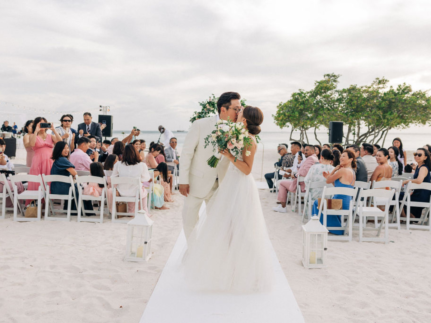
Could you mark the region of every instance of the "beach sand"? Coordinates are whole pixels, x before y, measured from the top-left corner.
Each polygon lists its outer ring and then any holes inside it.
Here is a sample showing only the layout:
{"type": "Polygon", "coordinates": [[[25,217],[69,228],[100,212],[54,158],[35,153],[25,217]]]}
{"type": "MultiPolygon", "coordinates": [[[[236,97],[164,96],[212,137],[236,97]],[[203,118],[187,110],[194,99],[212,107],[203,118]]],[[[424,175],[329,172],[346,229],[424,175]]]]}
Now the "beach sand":
{"type": "MultiPolygon", "coordinates": [[[[183,198],[176,193],[168,211],[152,211],[154,219],[152,257],[148,263],[131,263],[123,261],[126,237],[126,224],[112,224],[108,218],[103,224],[77,223],[74,216],[70,222],[45,221],[26,223],[13,222],[9,212],[6,220],[0,220],[0,322],[139,322],[146,305],[182,228],[181,217],[183,198]]],[[[427,271],[431,266],[430,246],[431,233],[426,231],[406,231],[403,225],[401,232],[391,229],[389,235],[390,243],[359,243],[355,232],[353,242],[328,242],[328,266],[324,269],[306,270],[301,263],[302,245],[301,218],[295,213],[280,214],[272,211],[277,196],[267,190],[259,192],[270,237],[277,255],[299,305],[307,322],[431,322],[431,278],[427,271]]],[[[276,153],[267,153],[264,168],[269,171],[276,158],[276,153]]],[[[261,159],[257,155],[253,174],[259,180],[261,171],[261,159]]]]}

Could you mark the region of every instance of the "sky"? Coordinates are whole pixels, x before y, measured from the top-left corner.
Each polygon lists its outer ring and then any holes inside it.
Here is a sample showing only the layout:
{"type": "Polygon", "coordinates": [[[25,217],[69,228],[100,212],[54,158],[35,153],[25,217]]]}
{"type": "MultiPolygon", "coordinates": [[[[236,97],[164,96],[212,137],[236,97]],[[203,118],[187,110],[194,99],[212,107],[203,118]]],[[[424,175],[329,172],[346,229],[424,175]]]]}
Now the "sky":
{"type": "Polygon", "coordinates": [[[17,0],[0,2],[0,123],[6,118],[19,124],[40,115],[46,116],[51,121],[58,121],[62,113],[73,113],[79,122],[83,112],[89,111],[97,116],[99,104],[110,106],[115,129],[127,129],[136,126],[143,130],[156,130],[160,123],[172,130],[188,129],[190,116],[199,108],[198,102],[206,99],[213,93],[217,96],[226,91],[237,91],[251,105],[260,107],[265,115],[262,131],[279,131],[272,118],[279,103],[287,101],[292,93],[300,89],[308,90],[327,73],[341,74],[339,87],[370,84],[375,77],[387,77],[394,86],[405,82],[412,85],[413,90],[431,90],[431,32],[431,1],[344,1],[333,0],[317,1],[255,1],[190,1],[184,0],[132,1],[92,0],[60,1],[17,0]]]}

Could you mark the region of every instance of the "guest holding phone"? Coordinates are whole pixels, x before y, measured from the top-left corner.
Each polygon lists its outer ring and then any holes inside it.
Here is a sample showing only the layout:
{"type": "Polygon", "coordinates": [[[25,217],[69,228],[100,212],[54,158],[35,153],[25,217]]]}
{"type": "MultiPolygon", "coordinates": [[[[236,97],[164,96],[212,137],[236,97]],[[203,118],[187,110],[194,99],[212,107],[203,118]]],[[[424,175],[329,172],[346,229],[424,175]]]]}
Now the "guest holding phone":
{"type": "MultiPolygon", "coordinates": [[[[51,174],[51,170],[53,162],[51,158],[54,145],[58,142],[63,140],[57,132],[52,123],[48,123],[45,117],[37,117],[33,123],[33,134],[30,135],[30,146],[34,149],[34,154],[29,174],[32,175],[39,175],[43,174],[47,175],[51,174]],[[46,133],[48,129],[52,131],[52,135],[46,133]]],[[[28,190],[39,190],[39,185],[38,183],[28,182],[28,190]]],[[[32,200],[27,200],[26,205],[30,204],[32,200]]]]}
{"type": "Polygon", "coordinates": [[[76,170],[83,171],[90,171],[90,166],[92,162],[91,157],[93,156],[87,154],[90,145],[90,141],[91,140],[86,137],[81,137],[78,141],[78,148],[71,154],[70,158],[70,162],[74,165],[76,170]]]}

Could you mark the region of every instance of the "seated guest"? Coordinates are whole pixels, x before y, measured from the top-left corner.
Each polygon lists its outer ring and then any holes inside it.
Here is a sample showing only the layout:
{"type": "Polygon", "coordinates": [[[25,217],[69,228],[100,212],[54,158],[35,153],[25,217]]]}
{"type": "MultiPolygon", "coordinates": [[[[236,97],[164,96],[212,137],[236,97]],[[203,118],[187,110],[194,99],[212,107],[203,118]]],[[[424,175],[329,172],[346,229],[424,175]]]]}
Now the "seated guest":
{"type": "MultiPolygon", "coordinates": [[[[75,167],[69,160],[69,153],[70,151],[69,146],[65,141],[60,141],[56,143],[56,144],[52,153],[52,157],[53,163],[50,174],[53,175],[70,176],[71,174],[74,178],[77,174],[75,167]]],[[[50,185],[50,193],[53,194],[64,195],[68,195],[71,184],[59,182],[52,182],[50,185]]],[[[91,201],[83,201],[84,206],[85,210],[93,210],[91,201]]],[[[79,193],[78,189],[77,184],[73,184],[75,185],[74,193],[76,197],[76,200],[78,200],[79,193]]],[[[77,210],[76,204],[73,198],[71,209],[73,210],[77,210]]],[[[65,201],[64,206],[64,210],[67,210],[68,205],[68,201],[65,201]]],[[[79,148],[73,153],[75,154],[79,148]]],[[[86,139],[85,137],[80,139],[86,139]]]]}
{"type": "Polygon", "coordinates": [[[322,148],[320,145],[314,145],[315,153],[319,161],[320,161],[321,154],[322,148]]]}
{"type": "Polygon", "coordinates": [[[393,146],[388,149],[390,158],[389,163],[389,164],[392,168],[392,177],[399,176],[397,175],[402,175],[403,170],[403,166],[401,162],[398,160],[397,156],[399,155],[399,151],[397,147],[393,146]]]}
{"type": "Polygon", "coordinates": [[[369,144],[365,143],[363,143],[361,147],[361,156],[365,164],[367,171],[367,181],[370,181],[372,175],[374,171],[378,165],[376,160],[373,156],[373,146],[369,144]]]}
{"type": "MultiPolygon", "coordinates": [[[[147,165],[144,163],[140,162],[140,158],[135,149],[132,145],[127,145],[124,150],[123,159],[122,161],[116,163],[111,177],[134,177],[139,178],[141,183],[146,182],[150,180],[150,176],[147,165]]],[[[120,196],[135,196],[136,192],[136,186],[128,184],[118,184],[117,189],[120,196]]],[[[147,204],[147,191],[141,184],[141,200],[138,207],[139,210],[144,209],[148,216],[152,216],[148,213],[147,204]]],[[[135,202],[128,202],[128,213],[135,213],[135,202]]],[[[108,199],[112,201],[112,189],[108,189],[108,199]]],[[[109,208],[112,212],[112,203],[109,203],[109,208]]]]}
{"type": "Polygon", "coordinates": [[[72,153],[70,157],[70,161],[74,166],[76,170],[83,171],[90,171],[90,166],[92,162],[91,160],[91,156],[88,155],[87,152],[89,148],[90,144],[90,140],[86,137],[82,137],[78,139],[78,148],[72,153]]]}
{"type": "MultiPolygon", "coordinates": [[[[167,162],[171,163],[172,161],[176,166],[177,170],[179,170],[179,157],[177,149],[176,151],[177,142],[177,138],[173,137],[170,140],[170,146],[165,149],[166,161],[167,162]]],[[[168,166],[168,170],[172,173],[174,172],[174,166],[168,166]]]]}
{"type": "Polygon", "coordinates": [[[338,144],[334,144],[333,146],[333,150],[335,149],[339,151],[341,152],[339,153],[343,153],[344,149],[342,146],[343,145],[338,144]]]}
{"type": "Polygon", "coordinates": [[[373,147],[373,157],[376,157],[378,151],[381,147],[380,145],[376,144],[374,144],[373,147]]]}
{"type": "MultiPolygon", "coordinates": [[[[306,158],[295,177],[293,180],[282,180],[279,187],[278,200],[281,204],[276,208],[274,208],[275,211],[283,213],[287,212],[286,208],[286,204],[288,191],[295,192],[297,188],[298,177],[305,177],[308,173],[309,169],[318,162],[317,158],[315,154],[314,146],[306,144],[305,147],[305,156],[306,158]]],[[[301,181],[301,189],[304,193],[305,189],[305,184],[301,181]]]]}
{"type": "MultiPolygon", "coordinates": [[[[118,159],[117,155],[113,154],[112,154],[107,157],[103,166],[104,171],[113,171],[113,169],[115,165],[118,161],[118,159]]],[[[107,180],[108,188],[111,188],[111,177],[109,176],[107,176],[107,180]]]]}
{"type": "Polygon", "coordinates": [[[414,171],[413,170],[412,166],[408,164],[408,166],[407,164],[404,168],[404,173],[410,174],[414,171]]]}
{"type": "MultiPolygon", "coordinates": [[[[356,167],[355,158],[354,154],[350,151],[347,150],[342,153],[340,160],[340,166],[333,169],[331,173],[327,172],[323,172],[323,177],[326,178],[326,184],[332,184],[336,187],[349,188],[353,189],[355,182],[355,175],[354,168],[356,167]]],[[[337,215],[327,215],[327,227],[342,227],[341,216],[337,215]]],[[[351,196],[341,195],[335,195],[331,198],[336,199],[342,199],[342,209],[345,210],[349,209],[351,198],[351,196]]],[[[319,201],[315,200],[313,206],[312,215],[318,215],[319,211],[318,206],[318,202],[319,201]]],[[[333,234],[338,235],[343,235],[345,230],[328,230],[333,234]]],[[[323,213],[320,218],[320,221],[323,225],[323,213]]],[[[321,207],[323,211],[323,206],[321,206],[321,207]]]]}
{"type": "Polygon", "coordinates": [[[100,154],[96,151],[97,143],[96,137],[92,136],[89,136],[86,138],[90,139],[90,143],[89,148],[87,151],[87,153],[90,157],[90,158],[94,163],[94,161],[98,161],[99,155],[100,154]]]}
{"type": "MultiPolygon", "coordinates": [[[[83,191],[83,195],[91,195],[96,197],[100,197],[102,193],[104,186],[103,184],[91,183],[87,183],[89,184],[85,186],[83,191]]],[[[90,170],[91,176],[103,178],[105,177],[103,166],[100,162],[95,162],[90,165],[90,170]]]]}
{"type": "MultiPolygon", "coordinates": [[[[431,165],[430,154],[427,149],[422,148],[418,148],[414,154],[414,158],[418,165],[414,174],[413,179],[405,180],[402,185],[406,185],[410,182],[417,184],[430,183],[431,179],[430,175],[431,165]]],[[[431,192],[427,190],[417,189],[412,192],[410,198],[411,202],[430,202],[430,194],[431,192]]],[[[410,207],[410,218],[420,218],[422,213],[423,207],[410,207]]],[[[406,206],[402,209],[402,215],[400,216],[405,216],[406,212],[406,206]]],[[[401,192],[399,198],[401,202],[404,197],[404,192],[401,192]]]]}
{"type": "Polygon", "coordinates": [[[100,156],[102,144],[100,141],[97,141],[96,145],[96,149],[95,149],[98,153],[100,156]]]}
{"type": "Polygon", "coordinates": [[[334,158],[332,165],[335,167],[338,167],[336,166],[340,165],[341,152],[339,150],[335,149],[331,152],[333,152],[334,158]]]}
{"type": "Polygon", "coordinates": [[[166,158],[164,150],[164,146],[161,144],[160,145],[161,149],[160,154],[155,157],[156,162],[159,164],[166,161],[166,158]]]}
{"type": "Polygon", "coordinates": [[[371,182],[376,181],[378,182],[383,180],[391,180],[392,176],[392,168],[389,164],[389,154],[388,150],[384,148],[380,148],[377,153],[376,158],[378,165],[373,173],[371,177],[371,182]]]}
{"type": "Polygon", "coordinates": [[[173,202],[171,195],[171,191],[169,183],[168,170],[166,163],[161,163],[157,166],[156,170],[160,172],[160,182],[164,189],[164,201],[167,202],[173,202]]]}
{"type": "Polygon", "coordinates": [[[114,146],[115,144],[119,139],[115,137],[111,139],[110,145],[108,149],[108,154],[112,154],[113,152],[114,146]]]}
{"type": "Polygon", "coordinates": [[[323,144],[322,148],[325,149],[333,150],[332,149],[331,147],[330,144],[323,144]]]}
{"type": "MultiPolygon", "coordinates": [[[[295,157],[293,154],[293,152],[298,153],[292,145],[292,153],[288,153],[288,145],[286,144],[280,144],[277,149],[281,157],[280,157],[279,161],[274,164],[274,166],[278,167],[283,169],[292,167],[294,162],[295,157]]],[[[269,173],[265,174],[265,178],[267,182],[270,189],[274,188],[273,187],[273,179],[275,175],[274,171],[273,173],[269,173]]]]}
{"type": "Polygon", "coordinates": [[[133,128],[130,134],[123,139],[122,138],[122,142],[126,145],[134,141],[137,136],[139,135],[140,131],[136,130],[138,129],[133,128]]]}
{"type": "Polygon", "coordinates": [[[302,145],[298,142],[291,142],[291,150],[293,158],[293,165],[289,168],[288,166],[285,170],[286,173],[283,175],[283,179],[288,179],[292,177],[293,175],[297,173],[303,161],[303,154],[301,150],[302,145]]]}
{"type": "Polygon", "coordinates": [[[149,151],[144,161],[148,167],[148,168],[153,169],[155,169],[156,168],[158,164],[156,160],[156,158],[160,153],[162,149],[160,144],[159,144],[152,142],[150,145],[149,151]]]}
{"type": "Polygon", "coordinates": [[[356,181],[367,182],[368,180],[368,175],[365,163],[364,162],[360,156],[360,148],[356,145],[351,145],[345,148],[355,154],[356,162],[356,166],[357,164],[355,175],[356,173],[356,181]]]}
{"type": "Polygon", "coordinates": [[[33,132],[33,120],[28,120],[25,125],[23,131],[25,134],[23,138],[24,147],[25,147],[27,155],[26,156],[26,165],[27,167],[31,167],[32,161],[34,155],[34,151],[31,145],[30,144],[30,139],[31,135],[33,132]]]}
{"type": "Polygon", "coordinates": [[[11,171],[14,169],[14,166],[12,162],[6,154],[4,153],[6,149],[6,141],[0,138],[0,170],[4,170],[11,171]]]}
{"type": "Polygon", "coordinates": [[[122,161],[124,150],[125,152],[125,146],[123,142],[121,141],[117,141],[114,145],[113,154],[116,154],[118,157],[119,161],[122,161]]]}
{"type": "Polygon", "coordinates": [[[108,151],[109,146],[110,148],[111,141],[109,140],[104,140],[100,148],[99,159],[98,161],[101,163],[104,163],[106,160],[109,154],[108,151]]]}
{"type": "Polygon", "coordinates": [[[141,139],[141,143],[140,150],[139,152],[143,160],[144,160],[145,156],[146,142],[145,140],[141,139]]]}
{"type": "Polygon", "coordinates": [[[145,160],[143,159],[141,154],[140,153],[140,149],[141,141],[138,139],[137,139],[133,141],[132,144],[136,150],[141,159],[141,161],[145,160]]]}
{"type": "Polygon", "coordinates": [[[1,128],[1,131],[4,132],[13,132],[13,128],[9,125],[9,121],[4,121],[4,123],[1,128]]]}

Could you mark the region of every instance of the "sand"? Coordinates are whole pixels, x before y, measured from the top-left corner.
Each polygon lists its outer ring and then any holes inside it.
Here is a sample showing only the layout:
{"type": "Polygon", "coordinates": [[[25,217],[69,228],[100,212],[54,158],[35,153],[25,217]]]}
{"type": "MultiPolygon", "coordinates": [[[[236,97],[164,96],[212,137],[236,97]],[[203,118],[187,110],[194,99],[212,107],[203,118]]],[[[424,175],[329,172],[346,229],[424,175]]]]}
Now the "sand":
{"type": "MultiPolygon", "coordinates": [[[[108,218],[103,224],[77,223],[75,216],[70,223],[50,221],[23,223],[13,222],[9,213],[6,220],[0,220],[0,322],[139,322],[148,301],[181,230],[181,214],[183,199],[177,192],[167,211],[152,211],[154,221],[152,257],[148,263],[129,263],[123,261],[126,235],[126,224],[112,224],[108,218]]],[[[355,232],[353,242],[328,242],[328,268],[308,270],[301,265],[302,240],[301,217],[294,213],[281,214],[272,211],[277,196],[267,191],[260,191],[261,201],[271,240],[282,267],[305,318],[306,322],[431,322],[431,278],[428,272],[431,267],[430,245],[431,233],[426,231],[407,231],[404,225],[399,232],[391,228],[389,236],[391,242],[387,245],[379,243],[359,243],[355,232]]],[[[269,172],[276,156],[272,153],[266,155],[264,167],[269,172]]],[[[257,157],[254,172],[255,177],[260,178],[261,166],[257,157]]]]}

